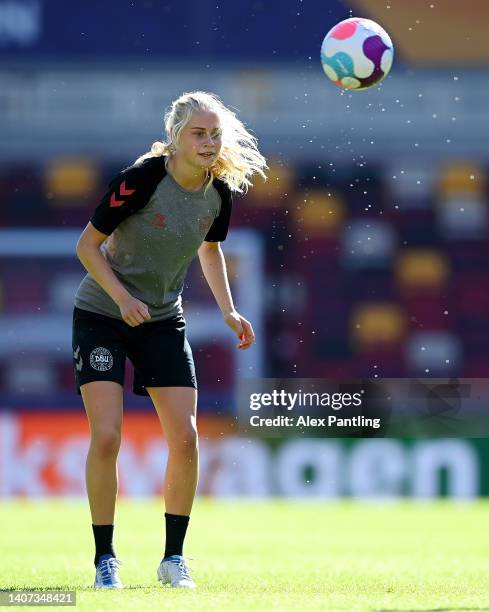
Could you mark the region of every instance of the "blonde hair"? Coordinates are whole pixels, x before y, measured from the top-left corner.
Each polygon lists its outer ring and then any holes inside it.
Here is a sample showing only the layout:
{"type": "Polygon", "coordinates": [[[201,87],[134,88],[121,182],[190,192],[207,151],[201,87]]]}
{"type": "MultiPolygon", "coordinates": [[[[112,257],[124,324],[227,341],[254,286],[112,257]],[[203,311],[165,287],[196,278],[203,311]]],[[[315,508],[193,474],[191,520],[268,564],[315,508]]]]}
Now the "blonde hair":
{"type": "Polygon", "coordinates": [[[247,191],[252,184],[249,179],[255,174],[259,174],[266,180],[264,169],[268,168],[266,161],[258,149],[256,137],[251,134],[231,110],[227,108],[216,94],[200,91],[195,91],[182,94],[178,99],[174,100],[164,116],[164,123],[167,141],[163,142],[157,141],[153,143],[151,150],[138,158],[134,164],[138,164],[149,157],[166,156],[170,155],[177,149],[182,131],[195,111],[210,111],[216,113],[220,120],[222,135],[222,147],[219,157],[210,168],[210,179],[206,187],[206,192],[215,177],[226,183],[231,191],[242,193],[247,191]]]}

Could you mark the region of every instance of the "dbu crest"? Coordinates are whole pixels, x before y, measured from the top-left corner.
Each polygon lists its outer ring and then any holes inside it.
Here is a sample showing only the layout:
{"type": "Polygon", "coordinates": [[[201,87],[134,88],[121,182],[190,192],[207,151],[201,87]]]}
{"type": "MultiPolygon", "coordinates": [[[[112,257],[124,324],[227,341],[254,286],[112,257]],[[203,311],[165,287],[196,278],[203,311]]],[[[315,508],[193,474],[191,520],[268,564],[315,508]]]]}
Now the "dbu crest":
{"type": "Polygon", "coordinates": [[[113,358],[111,352],[107,349],[103,347],[98,347],[93,350],[90,354],[90,364],[95,370],[102,371],[106,371],[112,368],[113,364],[113,358]]]}

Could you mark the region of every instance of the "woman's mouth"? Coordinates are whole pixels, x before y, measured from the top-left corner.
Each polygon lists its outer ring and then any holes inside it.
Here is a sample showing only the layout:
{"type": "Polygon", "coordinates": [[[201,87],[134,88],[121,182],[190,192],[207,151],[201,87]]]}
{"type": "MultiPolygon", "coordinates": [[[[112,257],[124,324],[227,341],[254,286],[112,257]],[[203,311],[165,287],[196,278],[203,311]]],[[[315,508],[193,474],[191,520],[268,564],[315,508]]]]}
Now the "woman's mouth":
{"type": "Polygon", "coordinates": [[[198,155],[204,156],[202,157],[209,158],[214,157],[215,154],[213,153],[201,153],[198,155]]]}

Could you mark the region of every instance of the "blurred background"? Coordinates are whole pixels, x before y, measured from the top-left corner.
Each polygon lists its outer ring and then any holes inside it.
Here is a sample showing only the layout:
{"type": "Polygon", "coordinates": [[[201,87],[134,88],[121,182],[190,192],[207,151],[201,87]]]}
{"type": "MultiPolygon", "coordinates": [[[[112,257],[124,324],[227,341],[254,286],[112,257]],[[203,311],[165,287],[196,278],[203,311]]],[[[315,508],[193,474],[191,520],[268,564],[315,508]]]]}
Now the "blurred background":
{"type": "MultiPolygon", "coordinates": [[[[261,1],[219,3],[215,0],[95,2],[67,3],[60,0],[0,0],[0,496],[83,495],[88,429],[81,399],[76,393],[72,363],[71,324],[74,294],[86,271],[75,255],[75,244],[111,178],[163,137],[163,111],[182,92],[200,89],[217,93],[255,133],[270,167],[268,182],[258,179],[246,197],[236,197],[230,236],[223,244],[237,307],[254,325],[259,340],[254,348],[240,355],[195,262],[190,271],[183,298],[199,380],[202,451],[200,494],[219,496],[394,497],[402,496],[472,498],[489,493],[487,440],[289,440],[268,445],[264,440],[244,440],[235,433],[235,385],[239,377],[484,377],[489,368],[487,176],[489,163],[487,4],[480,0],[355,0],[285,0],[279,4],[261,1]],[[387,30],[396,46],[393,70],[380,86],[361,92],[342,92],[322,72],[318,51],[325,33],[337,22],[351,16],[371,17],[387,30]]],[[[124,437],[120,458],[121,493],[128,495],[159,495],[166,449],[150,399],[132,395],[132,366],[127,362],[124,437]]]]}

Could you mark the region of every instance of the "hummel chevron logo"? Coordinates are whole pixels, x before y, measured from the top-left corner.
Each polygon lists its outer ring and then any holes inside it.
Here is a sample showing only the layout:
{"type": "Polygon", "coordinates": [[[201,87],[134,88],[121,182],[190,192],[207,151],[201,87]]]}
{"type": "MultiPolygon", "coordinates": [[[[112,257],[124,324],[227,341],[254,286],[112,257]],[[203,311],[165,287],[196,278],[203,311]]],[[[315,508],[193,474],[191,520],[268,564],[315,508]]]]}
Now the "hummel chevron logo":
{"type": "Polygon", "coordinates": [[[76,370],[81,371],[81,370],[83,366],[83,360],[81,355],[79,355],[80,351],[80,346],[78,346],[74,353],[74,355],[76,370]],[[77,363],[76,361],[78,358],[79,356],[79,360],[77,363]]]}
{"type": "MultiPolygon", "coordinates": [[[[124,196],[128,196],[134,193],[135,189],[126,189],[125,182],[126,181],[123,181],[120,186],[120,197],[124,196]]],[[[118,207],[124,204],[126,200],[120,200],[116,199],[116,193],[114,192],[111,196],[110,203],[110,207],[118,207]]]]}

